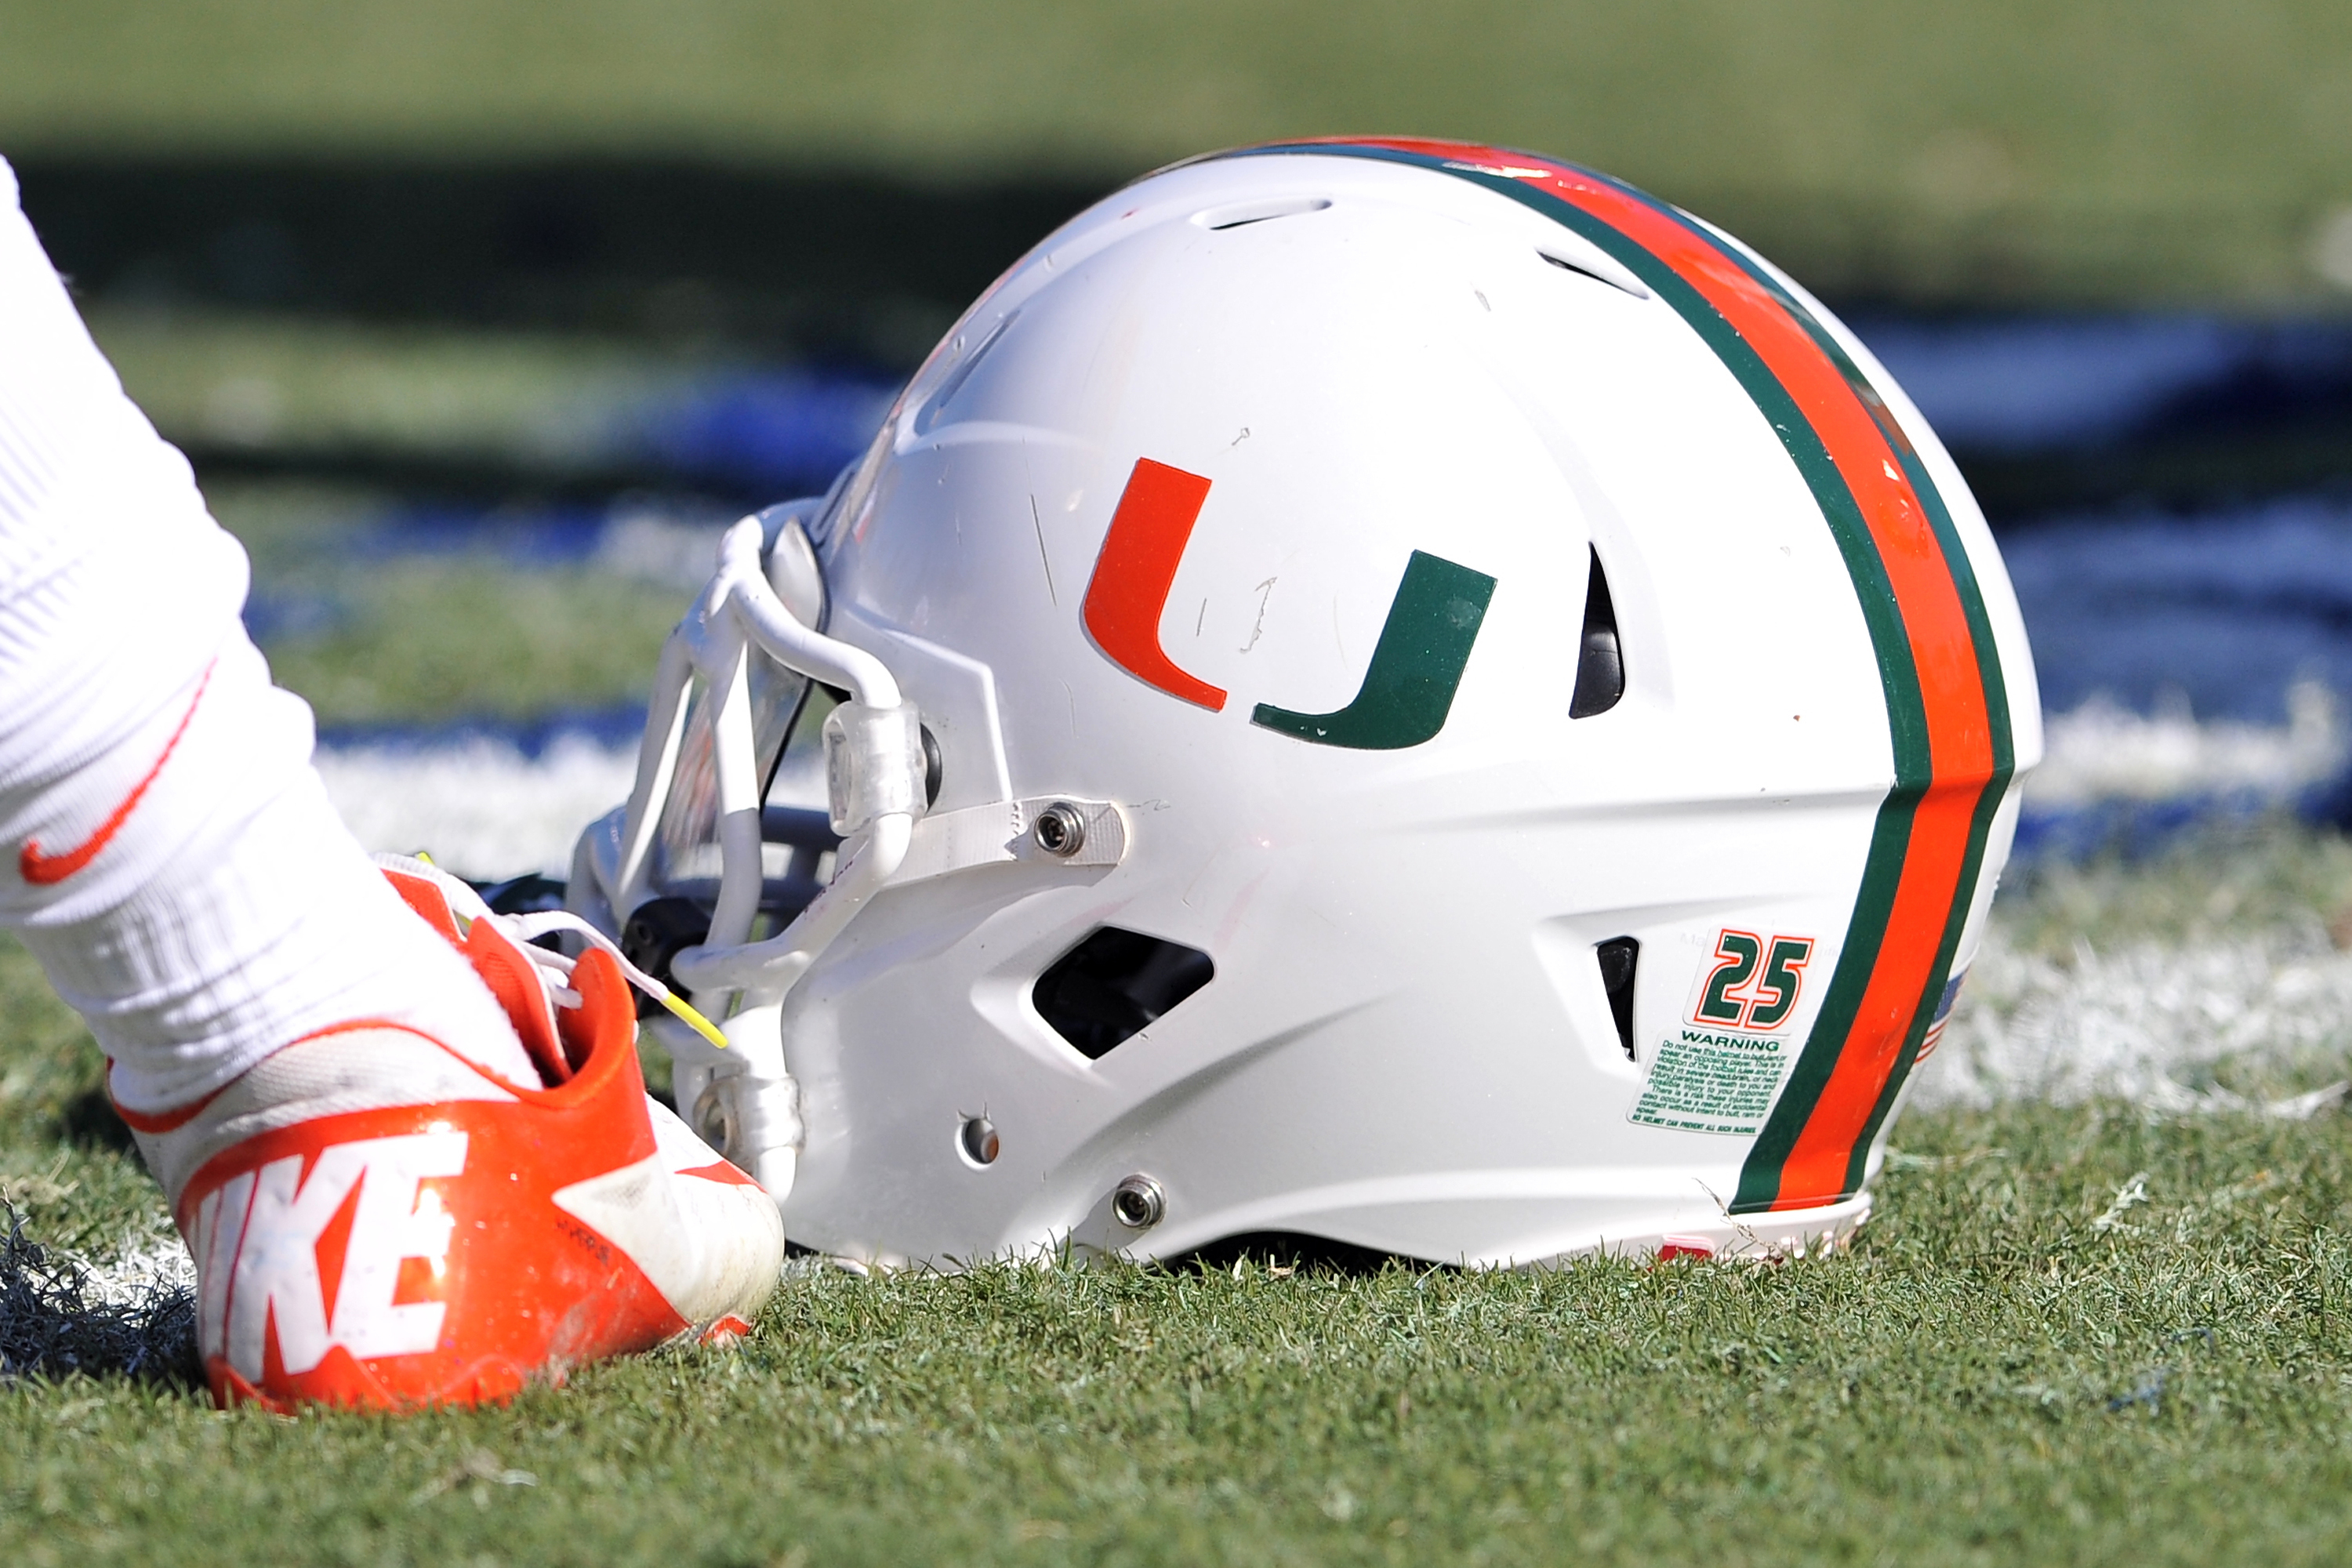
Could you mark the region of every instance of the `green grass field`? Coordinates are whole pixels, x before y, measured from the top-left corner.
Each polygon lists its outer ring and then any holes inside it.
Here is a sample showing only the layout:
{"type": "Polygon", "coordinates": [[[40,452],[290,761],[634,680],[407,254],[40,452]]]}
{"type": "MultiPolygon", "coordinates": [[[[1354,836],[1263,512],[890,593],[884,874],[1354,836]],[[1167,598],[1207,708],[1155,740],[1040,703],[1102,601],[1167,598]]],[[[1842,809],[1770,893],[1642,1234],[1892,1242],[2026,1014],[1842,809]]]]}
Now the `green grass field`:
{"type": "MultiPolygon", "coordinates": [[[[188,1388],[88,1378],[0,1387],[0,1561],[659,1563],[1517,1562],[2314,1563],[2343,1561],[2352,1538],[2352,1121],[2154,1118],[2118,1105],[2018,1106],[1906,1120],[1873,1222],[1850,1254],[1781,1267],[1591,1262],[1538,1274],[1475,1275],[1394,1265],[1368,1273],[1251,1261],[1177,1270],[992,1268],[959,1278],[795,1277],[737,1350],[669,1352],[593,1369],[499,1410],[412,1418],[215,1414],[188,1388]]],[[[0,1183],[35,1236],[100,1258],[158,1235],[160,1200],[92,1107],[96,1058],[19,952],[0,952],[0,1183]]],[[[2301,829],[2274,827],[2154,863],[2026,879],[2000,917],[2002,940],[2030,949],[2070,930],[2182,939],[2334,917],[2352,889],[2352,848],[2301,829]]]]}

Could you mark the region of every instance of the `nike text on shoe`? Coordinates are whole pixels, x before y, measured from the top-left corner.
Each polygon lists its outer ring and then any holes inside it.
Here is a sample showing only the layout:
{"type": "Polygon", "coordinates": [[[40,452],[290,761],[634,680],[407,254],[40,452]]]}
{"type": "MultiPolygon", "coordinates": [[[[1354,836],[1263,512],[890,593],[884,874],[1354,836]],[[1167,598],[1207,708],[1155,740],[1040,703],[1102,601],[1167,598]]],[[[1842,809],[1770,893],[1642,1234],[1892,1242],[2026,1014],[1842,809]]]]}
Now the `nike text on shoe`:
{"type": "Polygon", "coordinates": [[[714,1339],[742,1332],[778,1279],[785,1243],[776,1208],[760,1189],[646,1095],[635,1051],[635,1008],[622,962],[594,947],[575,962],[523,943],[462,884],[415,861],[385,870],[409,905],[462,951],[506,1008],[545,1083],[511,1084],[417,1031],[363,1020],[295,1042],[202,1103],[164,1118],[126,1114],[199,1267],[199,1347],[215,1400],[283,1409],[310,1402],[384,1408],[504,1400],[534,1378],[560,1383],[572,1366],[694,1333],[714,1339]]]}

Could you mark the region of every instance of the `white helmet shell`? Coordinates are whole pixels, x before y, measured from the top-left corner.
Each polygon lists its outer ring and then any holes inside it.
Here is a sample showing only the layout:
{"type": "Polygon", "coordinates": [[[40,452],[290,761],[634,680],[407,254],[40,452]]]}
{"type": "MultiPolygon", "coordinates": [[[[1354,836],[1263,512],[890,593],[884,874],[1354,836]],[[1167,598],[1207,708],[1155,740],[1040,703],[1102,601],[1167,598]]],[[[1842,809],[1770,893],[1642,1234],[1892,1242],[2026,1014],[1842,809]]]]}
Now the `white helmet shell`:
{"type": "Polygon", "coordinates": [[[1607,178],[1538,157],[1454,144],[1336,142],[1247,149],[1162,171],[1080,214],[990,289],[909,384],[869,455],[809,521],[824,577],[826,635],[880,661],[936,743],[939,790],[897,871],[788,983],[778,1027],[806,1128],[783,1212],[793,1239],[851,1260],[949,1262],[1058,1245],[1164,1257],[1242,1233],[1292,1232],[1440,1261],[1520,1265],[1580,1252],[1805,1246],[1857,1225],[1893,1114],[1973,954],[2041,731],[2029,648],[1993,540],[1948,455],[1861,342],[1792,282],[1710,227],[1607,178]]]}

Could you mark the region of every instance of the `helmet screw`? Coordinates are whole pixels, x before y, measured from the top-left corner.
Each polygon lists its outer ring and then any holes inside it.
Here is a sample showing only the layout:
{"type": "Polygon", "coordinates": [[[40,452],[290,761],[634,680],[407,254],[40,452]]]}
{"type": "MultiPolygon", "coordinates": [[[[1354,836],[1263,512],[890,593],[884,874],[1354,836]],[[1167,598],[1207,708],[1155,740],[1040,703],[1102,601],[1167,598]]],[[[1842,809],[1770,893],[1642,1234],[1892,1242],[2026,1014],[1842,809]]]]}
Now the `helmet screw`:
{"type": "Polygon", "coordinates": [[[1140,1231],[1157,1225],[1165,1215],[1165,1197],[1160,1184],[1149,1175],[1139,1173],[1127,1176],[1118,1183],[1112,1194],[1112,1213],[1118,1223],[1129,1229],[1140,1231]]]}
{"type": "Polygon", "coordinates": [[[1086,837],[1085,820],[1076,807],[1066,802],[1056,802],[1039,814],[1033,830],[1034,840],[1046,853],[1059,857],[1074,856],[1082,847],[1086,837]]]}
{"type": "Polygon", "coordinates": [[[959,1146],[965,1156],[973,1165],[985,1166],[992,1163],[998,1156],[1001,1147],[999,1135],[992,1121],[986,1116],[973,1116],[963,1119],[959,1131],[959,1146]]]}

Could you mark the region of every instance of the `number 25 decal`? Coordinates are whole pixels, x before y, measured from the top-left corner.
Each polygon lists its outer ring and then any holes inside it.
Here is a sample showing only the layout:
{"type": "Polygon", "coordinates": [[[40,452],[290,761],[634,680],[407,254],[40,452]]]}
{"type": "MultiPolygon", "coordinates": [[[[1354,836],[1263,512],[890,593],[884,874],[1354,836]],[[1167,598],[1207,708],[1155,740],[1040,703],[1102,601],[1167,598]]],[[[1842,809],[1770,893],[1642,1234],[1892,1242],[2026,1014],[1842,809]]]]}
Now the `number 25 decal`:
{"type": "Polygon", "coordinates": [[[1707,976],[1693,1015],[1695,1022],[1723,1027],[1768,1031],[1780,1026],[1794,1009],[1815,941],[1810,938],[1775,935],[1769,938],[1744,931],[1727,930],[1720,932],[1715,953],[1717,965],[1707,976]]]}

